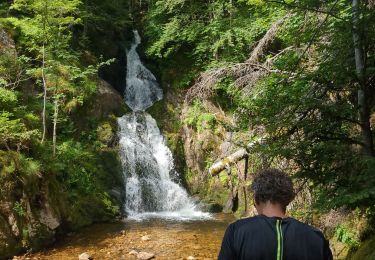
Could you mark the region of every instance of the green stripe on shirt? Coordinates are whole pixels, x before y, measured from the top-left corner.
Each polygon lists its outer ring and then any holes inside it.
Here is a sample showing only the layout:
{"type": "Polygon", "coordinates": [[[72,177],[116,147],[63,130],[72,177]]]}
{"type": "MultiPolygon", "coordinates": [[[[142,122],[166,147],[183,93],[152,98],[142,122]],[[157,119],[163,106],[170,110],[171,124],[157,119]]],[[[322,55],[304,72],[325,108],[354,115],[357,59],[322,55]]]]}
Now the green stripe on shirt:
{"type": "Polygon", "coordinates": [[[282,260],[283,258],[283,237],[281,224],[281,220],[276,220],[276,224],[277,238],[277,256],[276,260],[282,260]]]}

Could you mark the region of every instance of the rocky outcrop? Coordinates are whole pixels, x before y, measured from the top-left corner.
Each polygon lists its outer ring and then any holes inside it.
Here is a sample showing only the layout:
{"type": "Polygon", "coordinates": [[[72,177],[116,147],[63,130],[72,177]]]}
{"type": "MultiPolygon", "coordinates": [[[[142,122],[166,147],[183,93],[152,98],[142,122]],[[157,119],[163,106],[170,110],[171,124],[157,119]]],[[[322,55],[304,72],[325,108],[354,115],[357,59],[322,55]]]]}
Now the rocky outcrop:
{"type": "Polygon", "coordinates": [[[42,177],[36,178],[34,176],[29,179],[25,178],[21,179],[15,176],[10,174],[7,177],[5,171],[1,172],[0,184],[3,188],[0,193],[0,257],[8,257],[16,253],[25,248],[38,249],[53,242],[56,233],[62,222],[59,206],[61,206],[56,197],[51,196],[50,189],[42,177]]]}
{"type": "Polygon", "coordinates": [[[6,32],[0,25],[0,53],[9,52],[14,53],[16,52],[15,47],[15,43],[12,37],[10,36],[8,32],[6,32]]]}
{"type": "Polygon", "coordinates": [[[216,177],[210,176],[208,169],[213,163],[217,159],[223,158],[228,155],[236,149],[233,145],[232,141],[233,135],[222,126],[228,124],[232,124],[231,119],[218,107],[213,103],[207,100],[202,103],[201,111],[195,116],[204,118],[205,114],[214,115],[215,119],[211,125],[204,120],[200,120],[194,125],[188,123],[186,119],[192,116],[190,111],[191,105],[185,104],[181,114],[181,121],[184,122],[182,134],[182,138],[184,143],[184,153],[187,166],[192,172],[187,182],[192,193],[197,194],[200,198],[207,206],[203,208],[208,208],[212,211],[220,211],[227,202],[232,199],[230,196],[231,185],[228,179],[221,179],[216,177]]]}
{"type": "Polygon", "coordinates": [[[118,92],[107,82],[103,80],[98,81],[97,91],[94,97],[92,98],[91,103],[86,109],[86,114],[92,118],[101,119],[106,117],[110,114],[113,113],[118,116],[122,115],[125,111],[125,105],[122,97],[119,92],[118,92]]]}
{"type": "Polygon", "coordinates": [[[73,116],[76,127],[81,130],[84,131],[90,127],[90,121],[95,121],[102,122],[98,128],[98,132],[99,138],[113,143],[116,134],[117,128],[117,122],[115,118],[121,116],[127,112],[127,108],[122,97],[109,83],[105,81],[100,79],[98,80],[97,91],[84,106],[80,107],[77,112],[73,116]],[[90,120],[82,120],[82,118],[90,118],[90,120]]]}
{"type": "Polygon", "coordinates": [[[7,219],[0,215],[0,258],[3,257],[10,256],[21,249],[21,247],[17,241],[11,228],[7,220],[7,219]]]}

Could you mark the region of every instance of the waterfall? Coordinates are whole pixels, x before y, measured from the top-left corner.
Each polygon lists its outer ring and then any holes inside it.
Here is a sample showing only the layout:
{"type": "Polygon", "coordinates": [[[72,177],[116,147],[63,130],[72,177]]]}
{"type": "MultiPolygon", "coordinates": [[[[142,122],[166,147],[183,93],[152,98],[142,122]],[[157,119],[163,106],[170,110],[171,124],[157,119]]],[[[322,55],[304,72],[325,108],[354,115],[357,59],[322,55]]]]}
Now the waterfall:
{"type": "Polygon", "coordinates": [[[126,82],[125,99],[125,103],[134,111],[144,111],[153,105],[153,103],[163,98],[163,94],[159,86],[155,77],[142,63],[136,50],[141,41],[138,31],[134,31],[134,40],[131,46],[130,50],[127,51],[127,67],[126,82]]]}
{"type": "Polygon", "coordinates": [[[125,193],[126,197],[124,206],[129,218],[140,219],[155,217],[167,218],[183,220],[208,218],[210,214],[199,211],[194,203],[188,195],[185,189],[171,179],[171,176],[177,176],[173,161],[172,153],[166,145],[164,138],[160,132],[156,122],[145,110],[153,105],[154,102],[162,99],[163,95],[154,75],[143,65],[136,51],[137,46],[141,43],[141,39],[137,31],[134,31],[134,40],[130,48],[127,53],[127,76],[126,80],[127,84],[124,95],[126,104],[130,107],[133,112],[131,112],[118,119],[119,128],[120,150],[120,155],[123,167],[125,183],[125,193]]]}

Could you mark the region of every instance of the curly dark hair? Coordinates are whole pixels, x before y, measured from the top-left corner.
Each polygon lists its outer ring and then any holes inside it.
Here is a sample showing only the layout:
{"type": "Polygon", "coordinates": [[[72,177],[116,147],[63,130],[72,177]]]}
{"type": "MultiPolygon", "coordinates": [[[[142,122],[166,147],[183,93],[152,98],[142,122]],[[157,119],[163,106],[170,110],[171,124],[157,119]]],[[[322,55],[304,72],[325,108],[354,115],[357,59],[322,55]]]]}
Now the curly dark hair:
{"type": "Polygon", "coordinates": [[[260,171],[256,175],[251,186],[254,196],[255,202],[258,204],[262,202],[264,203],[268,201],[281,204],[285,209],[288,204],[294,199],[295,195],[292,179],[287,174],[280,170],[271,168],[260,171]]]}

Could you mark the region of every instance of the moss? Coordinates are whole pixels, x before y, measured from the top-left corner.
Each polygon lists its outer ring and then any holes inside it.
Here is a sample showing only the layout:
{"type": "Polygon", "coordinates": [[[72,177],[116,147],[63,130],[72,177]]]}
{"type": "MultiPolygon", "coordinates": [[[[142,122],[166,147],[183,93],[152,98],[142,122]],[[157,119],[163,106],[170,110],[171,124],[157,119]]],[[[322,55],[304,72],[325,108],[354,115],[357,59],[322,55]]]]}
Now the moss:
{"type": "Polygon", "coordinates": [[[112,126],[109,122],[104,122],[100,124],[97,129],[97,134],[98,140],[106,144],[110,144],[114,138],[115,135],[114,130],[112,126]]]}
{"type": "Polygon", "coordinates": [[[347,258],[349,260],[358,260],[371,259],[375,259],[375,235],[363,242],[356,252],[350,254],[347,258]]]}

